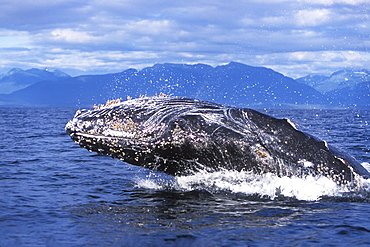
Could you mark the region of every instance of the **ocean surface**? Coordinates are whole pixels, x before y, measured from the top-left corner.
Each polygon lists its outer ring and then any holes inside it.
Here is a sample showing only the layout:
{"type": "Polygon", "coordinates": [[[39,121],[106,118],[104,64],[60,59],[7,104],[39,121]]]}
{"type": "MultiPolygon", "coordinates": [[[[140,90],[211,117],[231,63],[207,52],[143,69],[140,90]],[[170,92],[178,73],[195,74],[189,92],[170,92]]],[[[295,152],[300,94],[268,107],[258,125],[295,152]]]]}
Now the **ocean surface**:
{"type": "MultiPolygon", "coordinates": [[[[370,246],[370,181],[362,180],[362,187],[357,191],[340,188],[325,178],[278,178],[270,174],[259,176],[238,172],[201,173],[192,176],[176,178],[130,165],[121,161],[91,153],[75,144],[64,131],[64,126],[77,109],[13,108],[0,108],[0,218],[0,246],[193,246],[370,246]]],[[[290,118],[302,130],[323,139],[349,153],[366,166],[370,163],[370,111],[330,110],[267,110],[267,114],[282,118],[290,118]]]]}

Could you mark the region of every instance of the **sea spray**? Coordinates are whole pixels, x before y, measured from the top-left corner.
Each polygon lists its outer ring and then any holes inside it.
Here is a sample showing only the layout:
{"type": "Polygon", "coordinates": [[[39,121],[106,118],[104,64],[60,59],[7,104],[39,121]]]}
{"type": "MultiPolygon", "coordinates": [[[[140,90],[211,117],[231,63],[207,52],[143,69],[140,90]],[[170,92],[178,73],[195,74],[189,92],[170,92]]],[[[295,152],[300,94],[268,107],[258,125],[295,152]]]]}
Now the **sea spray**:
{"type": "Polygon", "coordinates": [[[153,173],[145,178],[138,178],[136,182],[136,187],[158,190],[166,190],[189,191],[202,189],[214,193],[224,192],[231,193],[239,193],[247,195],[257,195],[263,198],[275,199],[282,196],[299,200],[316,201],[323,197],[340,197],[344,194],[359,192],[356,190],[370,190],[370,181],[362,178],[359,180],[360,188],[353,189],[346,186],[339,186],[330,179],[323,176],[287,177],[280,177],[270,173],[259,175],[254,174],[250,172],[240,171],[219,171],[217,172],[200,172],[193,175],[177,177],[163,176],[153,173]]]}

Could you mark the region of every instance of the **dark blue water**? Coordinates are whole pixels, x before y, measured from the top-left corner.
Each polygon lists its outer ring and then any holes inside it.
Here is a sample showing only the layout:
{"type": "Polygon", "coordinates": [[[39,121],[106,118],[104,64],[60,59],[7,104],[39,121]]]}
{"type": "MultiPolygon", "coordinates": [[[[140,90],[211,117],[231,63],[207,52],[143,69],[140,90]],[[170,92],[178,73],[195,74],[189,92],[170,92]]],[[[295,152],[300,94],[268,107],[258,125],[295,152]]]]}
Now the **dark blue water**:
{"type": "MultiPolygon", "coordinates": [[[[282,246],[309,246],[314,245],[329,246],[370,245],[370,190],[366,180],[360,192],[349,192],[338,190],[325,181],[312,181],[271,178],[272,185],[268,177],[257,181],[244,180],[243,174],[215,174],[176,179],[89,152],[72,142],[64,132],[65,123],[74,116],[75,109],[22,109],[0,108],[0,208],[0,246],[282,246]],[[275,194],[277,183],[282,192],[275,194]]],[[[370,161],[370,111],[273,110],[267,113],[280,117],[288,117],[306,131],[320,137],[350,153],[363,163],[370,161]]]]}

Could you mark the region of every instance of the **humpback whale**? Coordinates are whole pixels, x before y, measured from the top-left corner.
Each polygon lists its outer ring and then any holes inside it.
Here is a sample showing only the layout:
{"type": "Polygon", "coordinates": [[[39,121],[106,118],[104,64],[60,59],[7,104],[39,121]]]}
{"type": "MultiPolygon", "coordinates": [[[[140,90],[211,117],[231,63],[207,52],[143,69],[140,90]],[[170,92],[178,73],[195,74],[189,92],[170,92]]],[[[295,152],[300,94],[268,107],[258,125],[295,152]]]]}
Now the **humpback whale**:
{"type": "Polygon", "coordinates": [[[206,171],[210,172],[224,170],[244,171],[258,174],[273,173],[279,176],[326,176],[340,185],[351,185],[359,176],[368,177],[369,173],[364,167],[351,156],[346,154],[318,139],[297,129],[295,124],[286,119],[278,119],[264,114],[252,109],[240,108],[183,97],[156,96],[150,97],[145,96],[135,99],[110,101],[104,105],[94,106],[94,109],[77,111],[73,119],[67,123],[65,129],[72,139],[81,146],[91,151],[117,158],[131,164],[166,173],[173,176],[190,175],[200,171],[206,171]]]}

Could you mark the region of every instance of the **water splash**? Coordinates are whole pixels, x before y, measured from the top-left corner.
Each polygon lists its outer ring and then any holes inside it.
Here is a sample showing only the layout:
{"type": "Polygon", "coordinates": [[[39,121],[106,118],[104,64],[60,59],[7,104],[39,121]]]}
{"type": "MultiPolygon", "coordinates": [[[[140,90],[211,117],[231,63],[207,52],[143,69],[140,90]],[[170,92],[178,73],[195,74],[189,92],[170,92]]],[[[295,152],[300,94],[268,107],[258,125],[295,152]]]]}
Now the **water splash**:
{"type": "Polygon", "coordinates": [[[248,172],[226,171],[219,171],[210,173],[206,172],[200,172],[191,176],[171,177],[151,174],[145,178],[137,179],[136,184],[137,187],[157,190],[175,190],[179,191],[206,190],[212,193],[224,192],[231,193],[239,193],[247,195],[257,195],[263,198],[275,199],[279,197],[284,197],[293,198],[299,200],[314,201],[319,200],[323,197],[340,197],[349,193],[356,193],[360,190],[370,192],[370,180],[360,178],[359,185],[359,189],[355,189],[344,186],[340,186],[330,179],[323,176],[316,177],[312,176],[307,176],[303,178],[297,177],[280,177],[270,173],[258,175],[248,172]]]}
{"type": "Polygon", "coordinates": [[[364,168],[370,172],[370,163],[366,162],[364,162],[360,164],[364,167],[364,168]]]}

